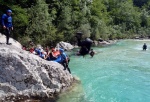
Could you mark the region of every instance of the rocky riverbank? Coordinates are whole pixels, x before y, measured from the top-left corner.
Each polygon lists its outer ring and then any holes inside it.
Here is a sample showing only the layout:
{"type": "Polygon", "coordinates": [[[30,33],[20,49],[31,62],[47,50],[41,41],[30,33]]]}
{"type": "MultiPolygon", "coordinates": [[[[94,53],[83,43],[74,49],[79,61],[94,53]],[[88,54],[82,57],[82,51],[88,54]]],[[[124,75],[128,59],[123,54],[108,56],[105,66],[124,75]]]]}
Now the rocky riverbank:
{"type": "Polygon", "coordinates": [[[108,41],[104,40],[100,40],[92,42],[94,43],[94,46],[106,46],[114,44],[119,40],[106,40],[108,41]]]}
{"type": "Polygon", "coordinates": [[[0,101],[5,101],[3,102],[10,101],[15,101],[33,98],[42,99],[51,98],[49,99],[55,100],[56,97],[57,99],[58,94],[65,90],[66,90],[72,85],[75,80],[75,79],[67,70],[63,70],[63,66],[55,62],[49,61],[44,60],[39,57],[21,49],[16,47],[12,45],[0,44],[0,101]]]}

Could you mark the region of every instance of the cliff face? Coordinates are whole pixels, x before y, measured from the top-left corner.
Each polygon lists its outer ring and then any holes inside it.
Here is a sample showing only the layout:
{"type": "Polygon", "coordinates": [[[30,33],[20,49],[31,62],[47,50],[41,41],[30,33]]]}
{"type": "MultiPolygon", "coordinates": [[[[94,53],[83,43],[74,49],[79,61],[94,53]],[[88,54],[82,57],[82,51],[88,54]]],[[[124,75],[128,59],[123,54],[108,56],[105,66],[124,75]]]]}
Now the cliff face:
{"type": "Polygon", "coordinates": [[[50,97],[54,94],[59,93],[64,90],[66,89],[73,83],[74,79],[72,75],[66,70],[63,70],[63,66],[55,62],[48,61],[44,60],[37,56],[29,53],[30,52],[24,51],[12,45],[10,45],[0,44],[0,99],[3,100],[7,97],[12,96],[14,97],[20,95],[20,96],[33,97],[31,96],[38,97],[50,97]]]}

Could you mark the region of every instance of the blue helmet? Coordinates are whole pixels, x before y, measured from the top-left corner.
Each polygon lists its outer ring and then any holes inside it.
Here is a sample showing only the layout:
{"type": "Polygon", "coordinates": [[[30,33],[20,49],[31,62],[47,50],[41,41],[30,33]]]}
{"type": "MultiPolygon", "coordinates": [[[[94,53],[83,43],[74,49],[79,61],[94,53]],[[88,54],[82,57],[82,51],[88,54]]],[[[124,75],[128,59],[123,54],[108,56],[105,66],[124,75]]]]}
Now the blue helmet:
{"type": "Polygon", "coordinates": [[[64,49],[60,48],[59,50],[60,52],[64,52],[64,49]]]}
{"type": "Polygon", "coordinates": [[[8,13],[12,13],[12,10],[8,9],[10,10],[7,10],[8,13]]]}

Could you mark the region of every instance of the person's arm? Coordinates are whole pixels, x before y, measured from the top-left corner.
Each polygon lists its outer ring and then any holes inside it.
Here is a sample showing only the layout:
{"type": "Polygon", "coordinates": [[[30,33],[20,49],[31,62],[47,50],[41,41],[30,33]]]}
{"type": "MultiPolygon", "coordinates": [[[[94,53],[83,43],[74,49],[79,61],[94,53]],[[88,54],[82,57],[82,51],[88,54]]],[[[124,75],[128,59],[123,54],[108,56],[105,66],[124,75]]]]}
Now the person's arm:
{"type": "Polygon", "coordinates": [[[2,23],[3,29],[7,29],[6,28],[5,24],[6,14],[3,14],[2,17],[2,23]]]}
{"type": "Polygon", "coordinates": [[[10,26],[12,31],[13,29],[12,18],[10,15],[10,22],[8,22],[9,24],[9,28],[10,26]]]}
{"type": "Polygon", "coordinates": [[[44,59],[47,59],[49,56],[49,51],[48,54],[46,54],[44,59]]]}

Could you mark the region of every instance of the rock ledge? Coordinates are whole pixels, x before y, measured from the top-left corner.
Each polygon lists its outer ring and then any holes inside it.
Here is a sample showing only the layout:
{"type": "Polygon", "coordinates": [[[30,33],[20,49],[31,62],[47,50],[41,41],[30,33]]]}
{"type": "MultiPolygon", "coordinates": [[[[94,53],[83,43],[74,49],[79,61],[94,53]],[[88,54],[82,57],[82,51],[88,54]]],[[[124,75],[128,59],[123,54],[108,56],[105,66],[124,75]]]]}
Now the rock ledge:
{"type": "Polygon", "coordinates": [[[75,79],[67,70],[63,70],[63,66],[55,62],[49,61],[44,60],[39,57],[21,49],[11,45],[0,44],[0,101],[15,100],[20,97],[20,99],[33,97],[50,98],[69,88],[75,80],[75,79]]]}

